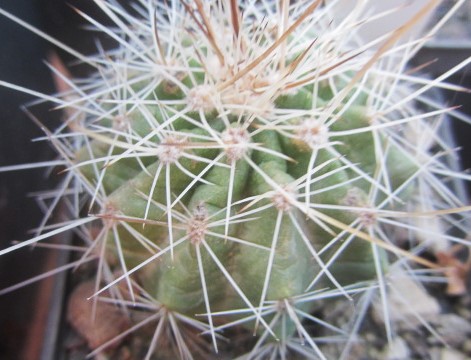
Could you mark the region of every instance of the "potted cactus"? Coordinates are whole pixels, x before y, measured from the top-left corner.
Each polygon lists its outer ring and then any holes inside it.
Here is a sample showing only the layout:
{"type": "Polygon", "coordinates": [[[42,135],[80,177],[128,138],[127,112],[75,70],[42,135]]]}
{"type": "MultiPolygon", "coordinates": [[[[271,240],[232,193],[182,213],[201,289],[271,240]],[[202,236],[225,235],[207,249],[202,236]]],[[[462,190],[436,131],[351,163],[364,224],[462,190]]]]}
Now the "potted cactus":
{"type": "MultiPolygon", "coordinates": [[[[346,358],[361,336],[361,324],[369,307],[374,307],[381,316],[386,342],[394,342],[396,316],[391,303],[399,288],[397,278],[415,284],[440,274],[450,281],[455,278],[432,257],[438,252],[446,253],[454,245],[466,246],[468,210],[463,195],[457,196],[452,179],[469,179],[448,164],[451,148],[441,135],[445,114],[455,114],[455,108],[445,108],[426,93],[433,88],[464,89],[443,82],[449,73],[429,81],[406,67],[409,59],[427,40],[404,38],[415,25],[435,9],[439,1],[429,1],[399,28],[364,42],[359,34],[364,25],[387,16],[389,11],[369,15],[369,1],[358,2],[346,16],[336,17],[336,1],[183,1],[179,2],[137,1],[127,8],[114,1],[95,1],[115,25],[106,27],[86,14],[82,14],[97,30],[116,40],[117,48],[87,57],[62,44],[58,45],[95,70],[88,78],[71,79],[57,68],[52,69],[65,88],[58,96],[36,95],[66,110],[62,127],[43,130],[61,158],[45,165],[61,166],[62,183],[53,194],[46,216],[50,216],[56,204],[63,203],[68,221],[45,226],[35,237],[0,251],[1,255],[32,245],[44,244],[55,235],[74,230],[80,241],[74,248],[79,256],[69,267],[94,263],[93,281],[79,285],[71,296],[69,321],[87,340],[92,355],[100,354],[130,335],[142,334],[143,348],[136,357],[149,359],[198,358],[346,358]],[[343,322],[329,321],[317,315],[322,307],[333,302],[340,305],[335,310],[348,315],[343,322]],[[87,321],[77,294],[91,306],[87,321]],[[94,331],[111,320],[103,338],[94,331]]],[[[420,314],[412,309],[407,315],[427,324],[420,314]]],[[[4,81],[1,85],[29,92],[4,81]]],[[[2,10],[2,15],[18,20],[2,10]]]]}

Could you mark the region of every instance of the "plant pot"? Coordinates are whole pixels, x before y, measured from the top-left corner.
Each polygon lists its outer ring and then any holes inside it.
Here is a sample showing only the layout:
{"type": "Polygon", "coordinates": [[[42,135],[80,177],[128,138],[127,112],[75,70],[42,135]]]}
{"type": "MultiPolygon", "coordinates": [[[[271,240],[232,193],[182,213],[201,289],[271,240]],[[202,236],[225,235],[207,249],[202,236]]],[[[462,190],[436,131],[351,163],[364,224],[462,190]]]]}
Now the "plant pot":
{"type": "MultiPolygon", "coordinates": [[[[63,343],[56,339],[60,331],[56,330],[60,323],[59,319],[62,312],[61,307],[62,301],[60,296],[57,292],[63,293],[64,285],[64,278],[62,277],[57,284],[53,286],[47,282],[42,293],[51,293],[52,295],[41,300],[40,304],[51,304],[52,309],[47,315],[42,311],[38,312],[38,320],[36,320],[38,326],[38,330],[34,330],[31,339],[36,339],[30,343],[33,343],[32,347],[39,350],[34,351],[34,354],[41,354],[42,359],[57,358],[62,358],[63,343]],[[38,344],[44,344],[44,347],[39,346],[38,344]],[[40,336],[43,334],[47,334],[44,336],[40,336]],[[44,330],[46,328],[49,330],[44,330]]],[[[459,196],[464,198],[466,195],[464,190],[462,189],[459,180],[451,186],[460,194],[459,196]]],[[[64,264],[65,258],[62,258],[54,260],[54,255],[50,261],[53,262],[57,260],[56,265],[64,264]]],[[[455,164],[452,166],[458,170],[459,165],[455,164]]],[[[454,143],[452,139],[446,141],[451,144],[454,143]]],[[[457,159],[451,157],[450,159],[451,163],[457,159]]],[[[449,128],[445,127],[444,131],[447,132],[449,128]]],[[[27,355],[32,357],[37,355],[27,355]]]]}

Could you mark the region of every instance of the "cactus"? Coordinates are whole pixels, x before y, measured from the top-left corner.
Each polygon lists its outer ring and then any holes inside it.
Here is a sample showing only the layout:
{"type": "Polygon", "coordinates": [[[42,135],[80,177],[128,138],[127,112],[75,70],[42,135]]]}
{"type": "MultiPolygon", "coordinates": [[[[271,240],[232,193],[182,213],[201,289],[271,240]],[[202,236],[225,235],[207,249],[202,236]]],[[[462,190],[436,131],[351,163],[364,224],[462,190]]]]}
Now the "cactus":
{"type": "MultiPolygon", "coordinates": [[[[446,182],[448,178],[468,178],[449,168],[442,155],[450,150],[439,135],[444,114],[454,112],[423,94],[432,87],[461,88],[406,73],[406,61],[426,40],[399,41],[421,16],[433,10],[438,1],[430,1],[416,17],[378,41],[362,42],[358,33],[367,19],[368,1],[358,2],[353,11],[340,21],[332,14],[336,1],[259,2],[213,1],[174,2],[136,1],[133,13],[127,12],[115,1],[95,1],[116,25],[108,28],[82,13],[91,24],[118,42],[115,50],[88,57],[73,53],[95,70],[87,80],[74,81],[59,74],[71,90],[54,97],[42,96],[67,109],[64,126],[46,133],[66,165],[58,197],[69,203],[71,221],[4,250],[0,254],[43,241],[58,233],[74,229],[79,231],[86,249],[79,262],[98,258],[94,299],[112,302],[148,316],[120,336],[138,331],[151,321],[156,324],[145,357],[194,358],[202,338],[206,355],[252,358],[329,358],[313,328],[323,328],[331,338],[348,347],[357,327],[347,330],[327,323],[313,314],[325,299],[349,302],[366,294],[377,293],[380,302],[387,308],[391,269],[402,267],[413,275],[415,269],[437,269],[437,264],[420,256],[424,252],[447,243],[463,243],[465,208],[446,182]],[[400,232],[406,232],[410,243],[407,251],[396,241],[400,232]],[[254,334],[252,345],[245,345],[239,333],[254,334]]],[[[385,309],[386,336],[391,340],[393,329],[385,309]]],[[[354,313],[351,323],[357,325],[363,315],[354,313]]],[[[97,353],[112,342],[93,350],[97,353]]]]}

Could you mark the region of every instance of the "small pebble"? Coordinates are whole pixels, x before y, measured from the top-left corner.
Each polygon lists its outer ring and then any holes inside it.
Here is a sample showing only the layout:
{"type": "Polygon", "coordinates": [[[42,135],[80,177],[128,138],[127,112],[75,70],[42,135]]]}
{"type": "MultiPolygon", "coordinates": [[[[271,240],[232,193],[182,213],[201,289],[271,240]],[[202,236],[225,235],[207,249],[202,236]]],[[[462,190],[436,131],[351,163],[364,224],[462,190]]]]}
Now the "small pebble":
{"type": "MultiPolygon", "coordinates": [[[[414,328],[422,325],[421,321],[413,314],[417,314],[425,320],[430,320],[436,318],[440,312],[440,306],[437,300],[426,292],[426,290],[411,279],[410,276],[401,273],[402,270],[398,270],[390,280],[391,285],[396,290],[390,293],[388,300],[390,321],[406,328],[414,328]]],[[[384,315],[381,302],[376,302],[373,308],[373,316],[376,322],[380,323],[384,323],[384,315]]]]}
{"type": "Polygon", "coordinates": [[[470,356],[471,356],[471,339],[467,339],[463,344],[462,348],[464,352],[470,356]]]}
{"type": "Polygon", "coordinates": [[[440,360],[470,360],[465,355],[455,350],[448,348],[443,348],[441,349],[440,360]]]}
{"type": "Polygon", "coordinates": [[[410,358],[410,352],[406,342],[401,338],[397,337],[392,340],[392,342],[386,347],[385,351],[384,358],[388,360],[406,360],[410,358]]]}
{"type": "MultiPolygon", "coordinates": [[[[112,304],[98,301],[96,305],[95,317],[93,317],[93,300],[86,299],[95,293],[95,281],[88,281],[78,285],[73,291],[68,302],[67,315],[67,319],[77,333],[85,339],[90,349],[92,350],[96,349],[107,342],[116,337],[124,331],[130,326],[130,320],[117,307],[112,304]]],[[[109,347],[115,347],[119,345],[120,341],[117,341],[109,347]]]]}
{"type": "Polygon", "coordinates": [[[436,330],[448,345],[455,348],[460,347],[470,337],[471,333],[471,324],[466,320],[459,316],[455,314],[450,313],[448,314],[442,314],[436,318],[433,324],[436,330]]]}

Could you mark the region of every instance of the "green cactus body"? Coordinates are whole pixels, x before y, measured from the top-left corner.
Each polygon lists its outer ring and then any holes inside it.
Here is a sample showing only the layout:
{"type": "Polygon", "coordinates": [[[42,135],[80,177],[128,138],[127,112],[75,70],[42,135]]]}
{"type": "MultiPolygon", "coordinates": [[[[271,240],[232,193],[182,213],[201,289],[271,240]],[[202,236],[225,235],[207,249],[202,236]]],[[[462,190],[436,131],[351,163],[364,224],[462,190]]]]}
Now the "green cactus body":
{"type": "MultiPolygon", "coordinates": [[[[126,279],[129,293],[133,291],[132,281],[138,284],[138,294],[164,312],[150,345],[149,358],[163,331],[160,324],[168,320],[167,336],[177,342],[179,357],[193,357],[178,331],[178,323],[211,334],[213,349],[217,350],[217,336],[227,328],[241,328],[258,335],[254,349],[230,349],[232,356],[248,353],[248,358],[286,358],[292,352],[311,358],[326,358],[302,322],[310,322],[343,335],[342,331],[311,316],[321,297],[349,297],[367,283],[385,293],[385,278],[394,259],[409,255],[395,245],[381,221],[409,231],[412,241],[428,232],[409,224],[404,213],[425,208],[415,194],[421,191],[437,194],[439,208],[458,206],[445,192],[433,172],[424,170],[426,161],[435,166],[431,147],[407,141],[410,132],[429,132],[438,128],[435,116],[414,117],[418,111],[413,103],[399,111],[394,108],[410,90],[400,70],[383,60],[401,30],[394,31],[384,47],[377,50],[371,45],[356,46],[355,33],[363,24],[361,6],[342,22],[331,23],[331,7],[320,1],[271,2],[195,1],[191,4],[143,0],[136,3],[137,17],[127,13],[113,1],[96,3],[116,22],[120,47],[110,56],[91,61],[99,69],[84,99],[78,101],[85,121],[70,126],[78,135],[69,169],[87,182],[88,193],[80,196],[79,209],[87,202],[93,220],[101,230],[98,239],[107,245],[100,262],[124,274],[96,280],[106,282],[96,296],[126,279]]],[[[413,254],[409,257],[424,264],[430,263],[413,254]]],[[[57,138],[70,146],[67,137],[57,138]]]]}
{"type": "MultiPolygon", "coordinates": [[[[305,115],[291,122],[297,130],[289,131],[288,136],[275,130],[263,130],[264,123],[251,118],[246,110],[242,115],[226,117],[226,129],[235,129],[249,120],[252,124],[246,128],[247,144],[237,144],[238,138],[230,139],[224,146],[241,145],[241,154],[231,156],[229,148],[220,146],[217,141],[224,141],[224,129],[218,117],[217,99],[209,98],[203,86],[215,80],[198,61],[188,60],[193,72],[183,77],[182,84],[189,89],[186,95],[179,85],[164,80],[149,100],[185,102],[191,92],[195,90],[194,108],[183,117],[175,117],[162,131],[176,132],[180,138],[201,135],[214,139],[212,148],[192,148],[190,141],[185,150],[210,161],[217,158],[211,169],[188,189],[192,179],[187,173],[199,176],[208,163],[186,158],[181,153],[165,160],[166,153],[151,160],[146,156],[119,160],[107,168],[101,184],[109,194],[107,205],[112,211],[129,217],[165,221],[167,212],[190,213],[166,225],[132,225],[136,231],[162,248],[169,244],[169,235],[175,240],[187,239],[143,270],[140,278],[145,290],[169,310],[191,316],[206,311],[222,311],[246,307],[248,299],[254,307],[269,301],[281,302],[303,294],[321,269],[303,239],[309,239],[315,252],[323,249],[338,229],[327,230],[308,218],[293,203],[306,196],[312,204],[344,205],[349,188],[356,187],[364,194],[370,191],[372,178],[378,166],[375,138],[368,128],[371,124],[366,106],[352,106],[336,119],[336,111],[321,124],[309,112],[322,111],[334,97],[328,86],[324,85],[317,98],[313,99],[313,87],[310,83],[297,89],[295,94],[269,98],[277,108],[286,111],[306,111],[305,115]],[[247,209],[258,208],[263,210],[253,212],[255,219],[231,225],[225,234],[224,219],[242,208],[240,204],[227,213],[229,193],[233,204],[249,196],[258,201],[247,209]],[[203,240],[214,254],[227,268],[245,296],[241,298],[203,246],[203,240]],[[293,192],[292,199],[287,199],[276,187],[292,193],[297,180],[307,176],[312,183],[293,192]],[[189,190],[172,209],[167,208],[168,192],[174,200],[185,189],[189,190]],[[265,247],[256,248],[224,239],[225,235],[265,247]],[[336,145],[326,147],[328,132],[335,138],[336,145]],[[335,136],[336,132],[344,132],[367,129],[352,135],[335,136]],[[259,144],[255,151],[249,150],[251,144],[259,144]],[[152,204],[148,205],[147,195],[152,197],[152,204]],[[209,227],[218,220],[219,226],[209,227]],[[368,176],[361,179],[359,172],[368,176]],[[341,162],[339,155],[348,160],[341,162]]],[[[328,270],[338,281],[348,284],[375,278],[376,272],[371,245],[363,240],[354,238],[328,270]]],[[[156,143],[157,149],[167,146],[158,128],[174,113],[184,111],[183,105],[176,105],[172,112],[150,107],[141,114],[136,110],[129,123],[130,133],[156,143]],[[152,117],[150,122],[143,115],[152,117]]],[[[406,154],[393,145],[385,152],[387,171],[393,188],[401,185],[416,168],[406,154]]],[[[135,235],[119,226],[120,244],[130,256],[124,256],[128,266],[134,267],[148,255],[134,239],[135,235]]],[[[92,153],[86,148],[77,151],[77,162],[119,155],[125,147],[113,148],[110,155],[110,144],[101,145],[98,139],[91,147],[92,153]]],[[[323,213],[349,225],[359,216],[352,211],[327,210],[323,213]]],[[[291,320],[274,326],[274,338],[295,334],[296,325],[291,320]]],[[[342,245],[334,245],[323,256],[325,263],[342,245]]],[[[315,304],[300,304],[300,309],[309,312],[315,304]]],[[[82,172],[92,180],[92,171],[83,168],[82,172]]],[[[110,231],[110,244],[114,244],[116,235],[110,231]]],[[[316,287],[331,283],[325,277],[316,287]]],[[[130,141],[126,136],[119,136],[118,141],[130,141]]],[[[133,90],[137,93],[146,84],[141,84],[133,90]]],[[[336,87],[347,86],[344,78],[336,87]]],[[[253,328],[254,322],[247,322],[246,327],[253,328]]],[[[364,96],[355,102],[365,103],[364,96]]]]}
{"type": "MultiPolygon", "coordinates": [[[[309,196],[311,203],[341,205],[352,185],[347,181],[356,175],[326,149],[316,150],[316,160],[310,165],[313,149],[300,138],[288,138],[272,130],[257,130],[262,124],[253,123],[246,131],[251,143],[260,144],[264,150],[245,151],[240,158],[232,159],[235,172],[231,175],[229,155],[213,147],[193,149],[187,145],[194,154],[209,160],[218,157],[218,162],[180,199],[182,205],[176,204],[172,211],[205,212],[202,222],[222,220],[227,216],[222,210],[227,206],[228,194],[232,194],[231,203],[240,201],[244,196],[261,197],[255,206],[264,210],[254,212],[256,219],[230,226],[230,231],[225,235],[223,223],[210,231],[218,233],[220,237],[205,234],[206,229],[202,229],[202,238],[209,244],[217,257],[233,271],[235,279],[249,300],[256,305],[258,301],[281,301],[304,293],[320,269],[302,238],[309,238],[318,251],[328,243],[332,235],[308,219],[273,186],[279,186],[289,192],[296,181],[318,165],[320,169],[311,176],[314,181],[307,188],[313,195],[309,196]],[[226,235],[262,246],[266,249],[235,244],[222,239],[226,235]],[[251,169],[245,157],[260,170],[251,169]],[[281,158],[279,154],[287,154],[288,159],[281,158]],[[333,186],[332,190],[322,191],[333,186]]],[[[167,244],[170,230],[173,238],[187,240],[146,270],[142,276],[145,289],[170,310],[190,314],[204,311],[203,291],[206,291],[212,308],[222,310],[227,303],[226,297],[233,298],[233,306],[243,306],[244,302],[231,292],[231,287],[210,256],[203,251],[198,259],[195,248],[200,240],[193,241],[187,225],[170,229],[162,225],[137,225],[134,229],[161,247],[167,244]],[[202,289],[200,269],[204,269],[206,288],[202,289]]],[[[121,159],[106,169],[103,186],[111,191],[107,203],[109,209],[125,216],[166,221],[166,193],[171,192],[174,197],[187,188],[192,179],[171,161],[167,163],[158,158],[143,170],[135,159],[121,159]],[[143,194],[152,194],[152,203],[146,216],[145,211],[148,201],[143,194]],[[164,175],[164,171],[170,171],[170,183],[164,175]],[[168,166],[167,170],[162,169],[162,162],[168,166]]],[[[354,239],[349,247],[337,260],[331,270],[336,278],[347,283],[374,278],[375,273],[370,244],[360,239],[354,239]]],[[[339,137],[339,152],[367,173],[374,172],[375,164],[373,138],[369,130],[356,135],[339,137]]],[[[334,131],[344,131],[368,126],[368,119],[363,108],[352,108],[331,126],[334,131]]],[[[308,88],[274,102],[282,109],[311,109],[313,102],[311,93],[308,88]]],[[[145,259],[146,254],[130,233],[120,227],[120,244],[129,253],[128,264],[134,266],[145,259]]],[[[179,165],[195,176],[202,172],[207,164],[178,156],[179,165]]],[[[332,210],[325,212],[348,225],[357,217],[353,212],[332,210]]],[[[146,137],[142,121],[131,122],[131,131],[146,137]]],[[[186,136],[212,134],[194,126],[191,130],[179,130],[186,136]]],[[[366,189],[372,185],[360,178],[355,184],[366,189]]],[[[237,129],[237,118],[229,118],[230,125],[227,129],[237,129]]],[[[202,117],[209,123],[214,121],[213,110],[202,117]]],[[[94,156],[103,157],[110,145],[105,145],[105,150],[94,152],[94,156]]],[[[212,131],[222,138],[222,127],[213,127],[212,131]]],[[[160,90],[163,99],[169,99],[173,96],[160,90]]],[[[200,122],[201,115],[191,114],[192,120],[200,122]]],[[[405,169],[396,165],[396,171],[403,173],[405,169]]],[[[154,123],[160,124],[165,121],[159,117],[154,123]]],[[[87,150],[80,149],[78,158],[83,161],[79,155],[87,150]]],[[[82,170],[90,178],[91,171],[82,170]]],[[[293,194],[294,203],[299,194],[293,194]]],[[[190,225],[195,218],[189,218],[190,225]]],[[[325,103],[319,99],[316,103],[325,103]]]]}

